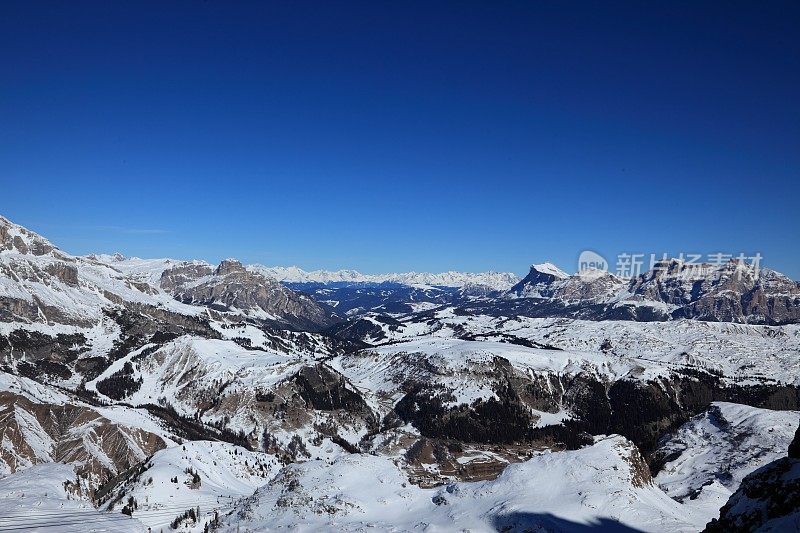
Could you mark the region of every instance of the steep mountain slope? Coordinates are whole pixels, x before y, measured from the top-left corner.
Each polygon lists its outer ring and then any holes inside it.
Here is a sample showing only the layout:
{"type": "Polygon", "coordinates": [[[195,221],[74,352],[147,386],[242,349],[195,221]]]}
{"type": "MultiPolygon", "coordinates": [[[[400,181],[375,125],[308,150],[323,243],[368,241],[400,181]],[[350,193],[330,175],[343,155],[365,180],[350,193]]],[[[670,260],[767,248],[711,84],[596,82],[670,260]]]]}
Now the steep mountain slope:
{"type": "Polygon", "coordinates": [[[87,391],[95,391],[108,401],[121,400],[134,405],[161,405],[184,417],[233,433],[237,442],[283,455],[294,460],[300,457],[324,457],[341,453],[342,447],[354,446],[376,423],[375,417],[365,402],[342,377],[307,355],[282,354],[244,348],[233,342],[185,336],[159,346],[146,347],[119,360],[86,386],[87,391]],[[125,376],[120,385],[114,376],[125,376]]]}
{"type": "Polygon", "coordinates": [[[166,315],[171,313],[194,317],[200,314],[200,309],[181,304],[165,293],[149,285],[135,282],[120,272],[106,265],[63,253],[45,239],[0,217],[0,236],[3,240],[3,248],[0,252],[0,322],[55,324],[85,327],[96,325],[104,317],[104,309],[122,305],[154,314],[166,315]]]}
{"type": "Polygon", "coordinates": [[[656,483],[671,497],[695,509],[709,521],[717,516],[720,508],[740,485],[744,477],[756,469],[784,456],[800,422],[800,411],[774,411],[716,401],[709,409],[686,423],[660,443],[656,455],[663,457],[664,465],[655,478],[656,483]]]}
{"type": "Polygon", "coordinates": [[[279,327],[283,325],[302,330],[318,330],[337,322],[337,318],[318,305],[314,300],[305,295],[297,293],[253,269],[247,269],[236,259],[227,259],[215,267],[203,261],[184,261],[169,259],[150,259],[126,258],[120,254],[87,256],[87,259],[105,264],[123,273],[130,279],[162,290],[179,300],[194,306],[204,306],[224,312],[240,313],[249,317],[276,322],[279,327]]]}
{"type": "Polygon", "coordinates": [[[756,531],[760,532],[775,531],[797,531],[800,527],[800,429],[789,447],[788,455],[772,462],[745,477],[739,488],[730,498],[720,511],[719,516],[708,524],[705,531],[709,533],[719,533],[731,531],[756,531]]]}
{"type": "Polygon", "coordinates": [[[0,373],[0,440],[4,444],[0,450],[0,473],[8,474],[42,463],[59,462],[72,464],[86,484],[89,497],[100,484],[144,460],[148,456],[171,442],[158,434],[136,426],[136,415],[128,416],[121,410],[111,414],[110,409],[97,410],[79,402],[74,398],[41,386],[30,380],[0,373]],[[123,423],[127,417],[133,422],[133,426],[123,423]]]}
{"type": "Polygon", "coordinates": [[[156,319],[176,322],[207,319],[209,315],[200,306],[209,307],[243,316],[267,320],[305,330],[319,330],[332,324],[337,320],[307,296],[296,293],[271,279],[247,270],[235,260],[225,261],[215,269],[202,262],[135,261],[129,262],[118,256],[99,256],[75,257],[60,251],[42,237],[0,217],[0,321],[9,322],[60,324],[85,328],[97,325],[110,309],[118,308],[146,314],[156,319]],[[180,304],[179,299],[191,305],[180,304]]]}
{"type": "Polygon", "coordinates": [[[559,282],[569,278],[569,275],[551,263],[533,264],[527,276],[510,288],[508,292],[517,296],[524,297],[534,297],[547,298],[553,295],[552,287],[559,282]]]}
{"type": "Polygon", "coordinates": [[[202,305],[226,311],[239,310],[251,317],[283,321],[296,328],[306,330],[318,330],[336,323],[336,318],[322,308],[312,299],[305,295],[296,293],[270,278],[245,269],[241,263],[231,258],[222,262],[213,270],[191,265],[187,268],[179,266],[164,271],[161,278],[161,287],[170,291],[178,300],[194,305],[202,305]]]}

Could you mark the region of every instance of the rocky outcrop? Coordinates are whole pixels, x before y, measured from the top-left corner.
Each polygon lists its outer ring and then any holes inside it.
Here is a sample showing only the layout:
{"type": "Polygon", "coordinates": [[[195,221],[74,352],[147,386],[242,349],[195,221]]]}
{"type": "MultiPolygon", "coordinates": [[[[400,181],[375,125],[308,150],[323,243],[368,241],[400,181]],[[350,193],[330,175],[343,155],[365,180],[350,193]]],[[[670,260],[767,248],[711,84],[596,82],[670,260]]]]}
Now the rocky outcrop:
{"type": "Polygon", "coordinates": [[[158,436],[140,429],[128,427],[112,422],[91,408],[67,404],[38,403],[24,396],[8,391],[0,391],[0,439],[5,444],[0,450],[0,469],[8,473],[36,464],[50,462],[74,463],[80,476],[91,481],[96,488],[99,484],[138,463],[156,451],[165,447],[164,441],[158,436]]]}
{"type": "Polygon", "coordinates": [[[215,271],[210,266],[203,264],[199,264],[190,262],[186,262],[165,270],[161,275],[160,284],[161,288],[172,294],[183,286],[191,283],[211,274],[215,271]]]}
{"type": "Polygon", "coordinates": [[[788,457],[794,459],[800,459],[800,427],[797,428],[794,438],[788,449],[788,457]]]}
{"type": "Polygon", "coordinates": [[[217,267],[214,272],[217,276],[226,276],[230,274],[237,273],[245,273],[246,271],[244,267],[240,261],[231,258],[222,261],[217,267]]]}
{"type": "Polygon", "coordinates": [[[56,278],[60,280],[67,285],[71,287],[78,287],[78,271],[76,266],[65,262],[55,262],[45,266],[45,271],[56,278]]]}
{"type": "Polygon", "coordinates": [[[339,321],[310,297],[293,291],[274,280],[257,273],[246,270],[240,262],[229,259],[222,262],[213,272],[201,265],[183,265],[164,271],[161,280],[162,287],[172,292],[176,299],[194,305],[201,305],[224,311],[237,309],[254,317],[282,322],[298,329],[318,331],[339,321]]]}
{"type": "Polygon", "coordinates": [[[35,233],[13,223],[4,217],[0,216],[0,250],[12,251],[22,254],[29,254],[37,256],[45,255],[52,252],[57,249],[50,242],[35,233]]]}
{"type": "Polygon", "coordinates": [[[732,531],[796,531],[800,518],[800,435],[798,428],[794,441],[790,444],[788,456],[777,460],[761,468],[744,478],[740,487],[721,509],[719,518],[712,520],[704,530],[709,533],[720,533],[732,531]]]}
{"type": "Polygon", "coordinates": [[[27,322],[33,322],[40,318],[38,306],[32,301],[23,298],[5,297],[0,297],[0,322],[12,322],[20,320],[27,322]]]}

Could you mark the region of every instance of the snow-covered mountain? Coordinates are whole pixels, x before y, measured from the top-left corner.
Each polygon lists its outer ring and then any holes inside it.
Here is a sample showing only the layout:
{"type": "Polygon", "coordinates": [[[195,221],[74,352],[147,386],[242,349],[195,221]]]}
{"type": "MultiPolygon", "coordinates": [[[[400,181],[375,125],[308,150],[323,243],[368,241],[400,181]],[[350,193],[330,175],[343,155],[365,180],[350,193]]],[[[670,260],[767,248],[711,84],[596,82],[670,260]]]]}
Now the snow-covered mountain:
{"type": "Polygon", "coordinates": [[[384,283],[394,283],[406,285],[434,286],[443,287],[460,287],[471,285],[487,287],[496,291],[503,291],[507,290],[520,281],[519,277],[512,273],[493,272],[471,273],[450,271],[441,273],[419,273],[415,272],[380,274],[363,274],[354,270],[327,271],[323,270],[305,271],[295,266],[287,267],[268,267],[261,265],[251,265],[247,268],[286,283],[312,283],[321,284],[344,283],[350,284],[365,283],[375,284],[384,283]]]}
{"type": "Polygon", "coordinates": [[[118,511],[128,506],[132,516],[153,531],[176,529],[188,529],[197,524],[209,523],[235,509],[239,499],[251,496],[256,490],[274,477],[282,465],[274,455],[250,450],[225,442],[201,441],[188,441],[157,452],[144,461],[135,475],[122,479],[105,493],[100,504],[100,509],[109,515],[122,514],[118,511]],[[194,512],[194,519],[190,515],[190,510],[194,512]]]}
{"type": "Polygon", "coordinates": [[[20,515],[38,516],[40,530],[68,530],[83,520],[100,528],[136,531],[174,527],[186,531],[287,528],[412,530],[460,527],[478,531],[604,527],[697,531],[713,517],[750,471],[776,458],[774,450],[784,448],[800,416],[800,325],[793,323],[796,283],[768,270],[758,276],[734,262],[711,272],[697,285],[684,284],[677,265],[627,281],[596,270],[570,276],[551,264],[535,265],[524,281],[504,275],[406,275],[376,282],[342,274],[340,281],[279,281],[260,268],[228,259],[215,266],[203,261],[70,255],[35,233],[0,218],[0,528],[19,525],[20,515]],[[63,525],[53,522],[61,508],[63,525]]]}
{"type": "Polygon", "coordinates": [[[233,259],[222,263],[237,265],[235,275],[248,289],[248,301],[233,298],[237,285],[227,291],[219,276],[215,279],[209,277],[219,268],[202,261],[183,261],[167,259],[146,260],[115,255],[88,255],[89,260],[110,266],[140,283],[162,288],[180,300],[227,307],[242,305],[251,313],[263,311],[262,316],[297,321],[310,314],[313,322],[326,328],[337,321],[288,293],[281,295],[280,285],[270,285],[269,280],[276,280],[288,288],[311,296],[340,316],[359,316],[369,313],[404,314],[421,310],[420,305],[460,305],[467,314],[520,315],[534,317],[567,317],[598,320],[664,321],[685,318],[701,320],[762,324],[787,324],[800,322],[800,283],[770,269],[759,269],[737,260],[717,265],[696,265],[677,260],[665,260],[656,263],[653,269],[630,279],[623,279],[609,272],[587,269],[571,276],[550,262],[532,265],[527,276],[521,280],[515,274],[491,272],[474,274],[456,272],[365,275],[353,270],[307,272],[295,267],[267,267],[260,265],[242,265],[233,259]],[[252,293],[268,286],[273,297],[257,297],[252,293]],[[210,284],[203,285],[199,279],[205,276],[210,284]],[[276,308],[275,301],[287,302],[276,308]]]}
{"type": "Polygon", "coordinates": [[[572,276],[567,276],[551,264],[533,265],[528,275],[506,293],[509,299],[522,299],[499,307],[501,312],[513,311],[531,316],[569,316],[596,319],[663,320],[689,318],[703,320],[766,324],[796,323],[800,321],[800,283],[770,269],[759,269],[736,259],[717,265],[705,264],[697,265],[674,259],[657,262],[652,269],[631,279],[622,279],[611,273],[598,270],[584,270],[572,276]]]}

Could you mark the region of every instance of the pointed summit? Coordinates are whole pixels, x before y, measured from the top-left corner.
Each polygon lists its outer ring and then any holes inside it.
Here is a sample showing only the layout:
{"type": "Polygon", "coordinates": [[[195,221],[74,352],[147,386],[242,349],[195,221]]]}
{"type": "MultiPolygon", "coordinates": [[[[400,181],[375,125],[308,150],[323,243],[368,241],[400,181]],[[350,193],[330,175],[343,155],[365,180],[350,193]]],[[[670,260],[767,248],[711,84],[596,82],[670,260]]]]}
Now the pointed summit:
{"type": "Polygon", "coordinates": [[[539,263],[532,265],[528,274],[525,278],[511,288],[509,292],[518,296],[531,297],[548,297],[552,295],[552,285],[569,278],[569,275],[550,262],[539,263]]]}
{"type": "Polygon", "coordinates": [[[565,272],[552,263],[548,262],[543,262],[545,263],[534,264],[530,267],[532,272],[534,270],[542,274],[546,274],[551,275],[559,279],[565,279],[570,276],[565,272]]]}

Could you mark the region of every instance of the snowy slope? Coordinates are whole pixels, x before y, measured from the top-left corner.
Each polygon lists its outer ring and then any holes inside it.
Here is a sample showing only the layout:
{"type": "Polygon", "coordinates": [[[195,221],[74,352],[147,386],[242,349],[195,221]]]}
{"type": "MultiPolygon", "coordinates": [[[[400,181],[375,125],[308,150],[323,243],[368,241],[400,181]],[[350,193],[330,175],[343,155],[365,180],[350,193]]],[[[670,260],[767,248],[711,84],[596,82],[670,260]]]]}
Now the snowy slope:
{"type": "Polygon", "coordinates": [[[223,520],[222,531],[272,531],[282,529],[301,531],[337,530],[342,531],[443,531],[466,530],[474,532],[540,530],[570,530],[579,527],[624,525],[644,531],[697,531],[704,524],[692,512],[668,497],[649,481],[645,466],[634,447],[622,437],[597,438],[595,445],[577,451],[549,453],[509,467],[494,481],[451,484],[437,489],[423,489],[408,483],[406,476],[388,459],[367,455],[352,455],[340,458],[330,465],[320,461],[288,466],[244,503],[240,511],[223,520]]]}
{"type": "Polygon", "coordinates": [[[147,259],[143,259],[135,257],[126,257],[120,254],[109,255],[105,254],[91,254],[85,258],[109,265],[135,280],[146,283],[154,287],[160,287],[160,283],[163,272],[176,266],[184,266],[188,265],[203,266],[210,268],[214,267],[210,263],[200,260],[182,260],[166,258],[147,259]]]}
{"type": "Polygon", "coordinates": [[[12,313],[8,316],[0,315],[0,322],[10,322],[80,325],[86,328],[102,320],[103,309],[125,302],[151,306],[186,315],[198,315],[201,309],[181,304],[154,285],[130,277],[125,273],[92,257],[76,257],[61,251],[43,237],[0,217],[0,299],[6,299],[4,307],[12,313]]]}
{"type": "Polygon", "coordinates": [[[188,521],[185,525],[199,531],[218,514],[229,513],[238,499],[252,495],[255,490],[269,481],[281,466],[273,455],[249,451],[241,447],[223,442],[191,441],[159,451],[145,463],[145,467],[119,486],[107,498],[101,509],[118,514],[132,497],[137,504],[133,516],[155,531],[162,529],[167,530],[174,519],[190,508],[200,508],[197,521],[188,521]]]}
{"type": "Polygon", "coordinates": [[[139,521],[121,514],[111,514],[103,513],[95,509],[82,482],[76,475],[72,466],[58,463],[50,463],[35,466],[0,479],[0,531],[69,533],[104,532],[131,532],[144,533],[147,528],[139,521]]]}
{"type": "Polygon", "coordinates": [[[142,379],[143,383],[135,392],[128,396],[128,401],[133,404],[157,403],[162,398],[177,408],[196,409],[195,400],[216,386],[227,384],[228,393],[246,389],[252,390],[257,384],[268,387],[286,378],[296,371],[302,360],[288,355],[246,349],[231,341],[182,336],[152,351],[147,348],[157,348],[149,345],[116,361],[95,379],[85,385],[88,390],[96,390],[97,384],[121,369],[129,362],[137,362],[133,375],[134,379],[142,379]]]}
{"type": "Polygon", "coordinates": [[[508,361],[514,369],[523,375],[541,374],[546,375],[574,375],[584,373],[605,381],[629,376],[641,379],[653,378],[661,374],[663,369],[652,363],[646,369],[633,361],[596,352],[587,352],[541,349],[494,341],[470,341],[432,336],[426,336],[403,342],[393,343],[358,353],[333,358],[329,363],[343,374],[362,391],[369,391],[370,395],[391,400],[383,409],[396,402],[406,394],[403,383],[416,381],[451,391],[454,399],[449,405],[470,404],[479,399],[496,398],[497,383],[505,379],[503,375],[498,376],[493,366],[495,359],[500,357],[508,361]]]}
{"type": "Polygon", "coordinates": [[[559,279],[565,279],[570,276],[565,272],[552,263],[548,262],[541,263],[532,265],[531,267],[539,272],[553,276],[559,279]]]}
{"type": "Polygon", "coordinates": [[[661,444],[658,451],[670,459],[656,477],[655,481],[667,494],[703,514],[707,522],[719,515],[719,509],[738,488],[744,477],[756,469],[784,456],[800,422],[800,413],[796,411],[776,411],[723,402],[715,402],[710,409],[689,421],[661,444]]]}
{"type": "Polygon", "coordinates": [[[644,367],[685,368],[703,369],[721,373],[727,378],[743,383],[755,379],[793,383],[800,383],[800,325],[766,326],[681,320],[670,322],[597,321],[560,318],[498,317],[460,314],[453,308],[445,308],[418,316],[399,317],[400,327],[373,320],[374,326],[383,328],[384,342],[396,343],[429,336],[446,339],[456,337],[483,340],[522,340],[573,352],[600,354],[606,341],[606,356],[629,359],[644,367]]]}

